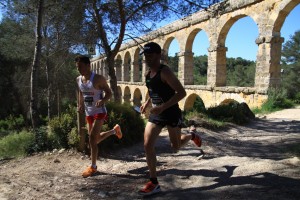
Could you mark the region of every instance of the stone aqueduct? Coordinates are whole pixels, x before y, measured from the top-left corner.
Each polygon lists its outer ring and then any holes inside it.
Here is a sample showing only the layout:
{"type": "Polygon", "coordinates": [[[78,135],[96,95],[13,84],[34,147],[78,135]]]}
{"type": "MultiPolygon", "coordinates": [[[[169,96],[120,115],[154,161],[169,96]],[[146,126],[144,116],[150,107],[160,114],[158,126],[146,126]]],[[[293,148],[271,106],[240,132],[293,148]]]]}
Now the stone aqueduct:
{"type": "MultiPolygon", "coordinates": [[[[163,49],[162,63],[167,63],[167,58],[169,47],[173,39],[177,40],[179,44],[180,52],[177,54],[179,58],[178,69],[178,78],[184,86],[188,95],[179,102],[181,109],[185,110],[190,109],[193,105],[196,97],[200,97],[205,105],[205,107],[211,107],[232,101],[243,102],[247,103],[250,108],[259,107],[268,99],[267,92],[269,88],[278,86],[280,83],[280,60],[282,44],[284,40],[281,36],[280,31],[287,16],[300,2],[300,0],[228,0],[216,5],[209,11],[200,11],[192,15],[167,25],[144,36],[139,41],[132,41],[123,45],[115,59],[116,61],[115,69],[118,82],[118,88],[124,102],[128,102],[134,105],[139,105],[147,99],[147,89],[144,83],[144,75],[146,68],[145,63],[139,54],[141,45],[149,41],[154,41],[160,44],[163,49]],[[247,16],[251,17],[257,25],[259,35],[255,41],[258,46],[256,65],[256,70],[253,87],[240,87],[226,86],[226,51],[225,40],[230,29],[236,21],[247,16]],[[207,85],[194,85],[193,76],[193,55],[192,48],[195,37],[199,31],[203,31],[207,34],[209,43],[208,56],[207,85]],[[226,4],[225,11],[218,12],[218,7],[223,5],[226,4]]],[[[107,72],[105,60],[105,55],[92,59],[92,70],[105,76],[109,80],[107,72]]]]}

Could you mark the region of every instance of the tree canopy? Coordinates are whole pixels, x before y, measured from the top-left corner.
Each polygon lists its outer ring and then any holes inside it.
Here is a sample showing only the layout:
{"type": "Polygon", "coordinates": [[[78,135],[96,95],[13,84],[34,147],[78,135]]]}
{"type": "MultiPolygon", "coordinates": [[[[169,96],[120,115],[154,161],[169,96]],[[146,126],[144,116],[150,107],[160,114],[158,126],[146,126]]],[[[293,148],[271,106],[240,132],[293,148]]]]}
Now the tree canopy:
{"type": "Polygon", "coordinates": [[[300,103],[300,54],[300,30],[293,34],[290,39],[284,43],[282,50],[282,60],[281,58],[282,66],[281,64],[282,69],[281,71],[282,85],[287,91],[288,98],[295,99],[297,98],[299,102],[297,103],[300,103]]]}
{"type": "MultiPolygon", "coordinates": [[[[185,0],[148,0],[142,1],[134,0],[126,1],[118,0],[106,1],[92,0],[84,1],[50,0],[46,1],[38,0],[4,0],[0,5],[3,10],[3,18],[0,25],[0,43],[1,67],[3,72],[0,76],[10,80],[14,91],[8,92],[7,96],[14,98],[14,101],[6,101],[19,106],[8,106],[17,108],[16,113],[21,112],[27,119],[30,101],[30,88],[36,87],[37,109],[40,115],[50,117],[58,114],[64,98],[66,102],[75,102],[75,77],[77,73],[72,61],[76,53],[86,54],[85,44],[97,44],[101,52],[106,54],[112,89],[118,100],[117,83],[114,68],[114,59],[122,43],[155,29],[160,21],[168,19],[175,20],[193,13],[201,9],[206,9],[214,3],[220,2],[220,0],[193,1],[185,0]],[[31,73],[36,73],[36,82],[29,85],[31,73]],[[38,5],[42,5],[42,17],[38,17],[38,5]],[[35,50],[38,45],[41,53],[37,55],[35,50]],[[31,68],[32,63],[36,64],[36,68],[31,68]],[[41,35],[36,35],[38,31],[41,35]]],[[[0,91],[7,92],[5,83],[0,91]]],[[[11,112],[7,110],[3,116],[11,112]]]]}

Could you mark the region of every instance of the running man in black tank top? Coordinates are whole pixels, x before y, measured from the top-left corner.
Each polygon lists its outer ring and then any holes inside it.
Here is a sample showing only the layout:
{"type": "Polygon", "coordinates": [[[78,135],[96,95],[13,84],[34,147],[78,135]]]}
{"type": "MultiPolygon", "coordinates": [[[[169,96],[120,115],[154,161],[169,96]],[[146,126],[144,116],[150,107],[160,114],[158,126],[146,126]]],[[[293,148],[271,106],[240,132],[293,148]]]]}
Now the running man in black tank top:
{"type": "Polygon", "coordinates": [[[145,129],[144,136],[144,147],[146,154],[147,165],[148,165],[150,176],[150,181],[146,184],[144,188],[138,192],[142,195],[150,195],[161,191],[158,183],[156,171],[156,162],[155,143],[163,127],[166,126],[169,134],[171,145],[175,152],[178,151],[181,146],[185,145],[188,141],[193,140],[197,146],[201,146],[201,140],[199,136],[194,133],[190,134],[181,134],[182,114],[178,104],[178,102],[186,96],[186,92],[181,83],[169,67],[160,63],[161,55],[161,48],[157,43],[151,42],[144,46],[144,54],[146,63],[149,67],[149,71],[146,75],[146,84],[150,98],[141,106],[141,112],[144,113],[147,106],[151,103],[152,105],[148,122],[145,129]]]}

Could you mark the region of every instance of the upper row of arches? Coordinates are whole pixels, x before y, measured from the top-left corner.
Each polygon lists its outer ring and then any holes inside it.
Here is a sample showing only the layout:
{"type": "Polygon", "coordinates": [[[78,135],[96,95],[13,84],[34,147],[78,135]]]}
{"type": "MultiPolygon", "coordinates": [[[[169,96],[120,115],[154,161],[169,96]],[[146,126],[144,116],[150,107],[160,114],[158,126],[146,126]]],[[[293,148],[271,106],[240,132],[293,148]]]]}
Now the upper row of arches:
{"type": "MultiPolygon", "coordinates": [[[[178,71],[182,71],[181,77],[181,81],[185,82],[187,75],[183,74],[190,70],[190,75],[194,75],[193,71],[195,67],[193,56],[197,51],[195,51],[196,46],[200,46],[206,49],[203,54],[207,54],[207,65],[215,65],[216,71],[224,65],[226,70],[226,55],[230,50],[227,40],[230,44],[235,38],[231,38],[231,42],[230,41],[230,30],[237,24],[241,22],[246,28],[252,26],[252,31],[250,36],[245,36],[241,34],[244,39],[251,41],[251,48],[254,49],[254,58],[262,57],[262,53],[259,48],[260,43],[271,42],[272,38],[276,37],[280,38],[283,25],[289,13],[294,10],[298,11],[300,0],[267,1],[262,2],[263,6],[259,5],[250,9],[245,8],[228,14],[229,16],[214,18],[175,32],[169,34],[155,40],[163,47],[163,53],[162,62],[169,64],[169,58],[171,46],[173,42],[177,43],[178,47],[176,52],[178,56],[183,58],[178,60],[178,71]],[[202,39],[199,43],[195,43],[195,38],[200,35],[202,39]],[[258,6],[262,7],[267,12],[261,12],[258,6]],[[215,55],[211,52],[218,52],[215,55]]],[[[139,82],[143,81],[143,70],[145,70],[143,59],[139,54],[141,50],[139,46],[135,46],[130,48],[121,50],[116,57],[116,75],[118,81],[124,81],[139,82]]],[[[101,59],[93,63],[93,67],[103,74],[105,74],[105,60],[101,59]]],[[[249,45],[241,46],[236,51],[243,52],[250,48],[249,45]]],[[[255,82],[255,73],[252,78],[255,82]]],[[[300,13],[296,13],[299,19],[300,13]]],[[[185,83],[191,84],[195,81],[185,83]]]]}

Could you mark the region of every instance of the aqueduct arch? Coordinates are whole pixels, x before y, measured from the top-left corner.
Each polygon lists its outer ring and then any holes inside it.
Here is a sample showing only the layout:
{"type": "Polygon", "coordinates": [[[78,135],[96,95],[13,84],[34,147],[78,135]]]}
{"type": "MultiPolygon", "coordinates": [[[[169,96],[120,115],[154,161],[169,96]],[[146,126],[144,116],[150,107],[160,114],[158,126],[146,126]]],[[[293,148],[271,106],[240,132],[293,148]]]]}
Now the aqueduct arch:
{"type": "MultiPolygon", "coordinates": [[[[215,106],[225,101],[233,100],[239,102],[245,102],[252,108],[261,106],[263,102],[267,100],[267,93],[270,88],[280,85],[280,61],[282,44],[284,40],[281,36],[280,31],[287,16],[296,6],[300,4],[300,0],[225,0],[222,4],[226,3],[227,7],[223,13],[217,10],[219,4],[213,5],[211,12],[202,10],[182,19],[173,22],[144,36],[137,40],[127,43],[121,47],[117,56],[115,64],[117,80],[123,95],[123,99],[134,105],[134,96],[132,96],[132,91],[140,91],[142,101],[145,101],[147,97],[147,90],[144,83],[144,76],[140,77],[140,74],[144,74],[147,68],[144,62],[141,63],[139,53],[141,46],[150,41],[154,41],[160,44],[165,52],[162,58],[162,62],[166,61],[167,55],[166,54],[173,39],[177,40],[180,48],[178,66],[178,75],[179,79],[184,86],[187,92],[187,96],[179,104],[182,109],[188,108],[192,98],[190,95],[197,95],[202,99],[206,107],[215,106]],[[259,35],[255,41],[257,48],[256,73],[253,87],[242,87],[226,86],[226,53],[227,49],[225,42],[229,31],[236,21],[244,17],[250,17],[257,25],[259,35]],[[201,31],[205,31],[209,41],[208,56],[207,84],[203,85],[194,85],[193,74],[193,55],[192,48],[195,37],[201,31]]],[[[103,55],[92,60],[92,69],[98,73],[103,73],[99,68],[104,63],[101,61],[106,59],[103,55]]]]}

